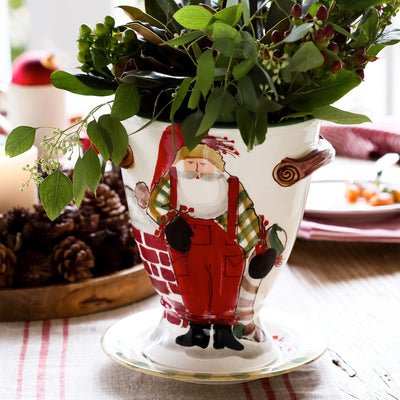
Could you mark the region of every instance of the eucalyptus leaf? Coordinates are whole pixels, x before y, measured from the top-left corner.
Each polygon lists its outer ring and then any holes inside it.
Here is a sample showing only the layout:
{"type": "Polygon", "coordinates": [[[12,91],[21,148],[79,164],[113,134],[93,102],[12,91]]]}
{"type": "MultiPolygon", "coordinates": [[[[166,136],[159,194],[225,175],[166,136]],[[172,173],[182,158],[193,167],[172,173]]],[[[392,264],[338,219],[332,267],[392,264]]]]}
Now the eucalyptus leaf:
{"type": "Polygon", "coordinates": [[[113,94],[117,87],[115,83],[103,78],[82,74],[73,75],[64,71],[56,71],[51,74],[51,82],[54,87],[68,91],[80,95],[103,96],[108,96],[113,94]]]}
{"type": "Polygon", "coordinates": [[[329,121],[338,124],[344,124],[348,125],[355,124],[359,124],[367,122],[372,122],[367,116],[360,114],[344,111],[329,105],[320,107],[314,109],[313,116],[319,119],[329,121]]]}
{"type": "Polygon", "coordinates": [[[238,80],[243,77],[246,76],[256,63],[253,59],[245,59],[236,64],[232,70],[232,73],[235,79],[238,80]]]}
{"type": "Polygon", "coordinates": [[[242,4],[238,4],[222,9],[215,14],[213,18],[217,20],[221,21],[231,26],[235,26],[238,22],[241,16],[242,12],[242,4]]]}
{"type": "Polygon", "coordinates": [[[89,189],[94,193],[95,193],[100,182],[101,176],[101,164],[98,156],[96,152],[92,146],[84,153],[82,158],[84,167],[86,171],[86,184],[89,189]]]}
{"type": "Polygon", "coordinates": [[[291,31],[289,35],[281,41],[284,42],[291,43],[301,39],[308,33],[310,32],[313,27],[314,23],[305,23],[298,26],[294,26],[291,31]]]}
{"type": "Polygon", "coordinates": [[[105,114],[99,117],[98,123],[99,127],[106,136],[111,143],[111,158],[114,164],[116,165],[120,164],[124,157],[128,146],[129,139],[125,128],[120,121],[107,114],[105,114]]]}
{"type": "Polygon", "coordinates": [[[129,84],[121,84],[118,88],[115,94],[115,98],[112,107],[111,112],[111,116],[118,119],[122,121],[135,115],[138,113],[140,106],[140,95],[136,86],[129,84]]]}
{"type": "Polygon", "coordinates": [[[195,30],[197,31],[192,31],[165,42],[166,45],[175,46],[181,46],[191,42],[195,40],[204,35],[204,32],[200,30],[195,30]]]}
{"type": "Polygon", "coordinates": [[[291,59],[287,68],[292,72],[305,72],[310,70],[321,66],[324,62],[324,58],[319,50],[313,42],[305,42],[293,55],[291,59]]]}
{"type": "Polygon", "coordinates": [[[80,205],[84,196],[86,190],[87,184],[86,170],[83,159],[79,156],[75,164],[73,174],[73,197],[78,208],[80,205]]]}
{"type": "Polygon", "coordinates": [[[241,96],[241,103],[246,106],[249,111],[255,112],[259,106],[259,102],[251,79],[247,74],[239,79],[238,84],[238,89],[241,96]]]}
{"type": "Polygon", "coordinates": [[[200,6],[189,5],[180,9],[174,14],[174,18],[179,24],[188,29],[204,29],[207,27],[213,16],[211,12],[200,6]]]}
{"type": "Polygon", "coordinates": [[[371,8],[368,12],[365,19],[361,22],[356,31],[353,35],[354,39],[350,44],[353,48],[357,48],[365,46],[369,43],[374,41],[377,35],[378,13],[375,8],[371,8]]]}
{"type": "Polygon", "coordinates": [[[5,147],[5,151],[8,156],[12,157],[17,156],[27,151],[33,146],[36,132],[38,128],[35,128],[27,126],[19,126],[11,131],[7,138],[5,147]]]}
{"type": "Polygon", "coordinates": [[[394,45],[400,42],[400,28],[392,28],[394,29],[389,29],[382,34],[376,41],[376,44],[371,45],[366,52],[367,56],[375,56],[384,48],[389,45],[394,45]]]}
{"type": "Polygon", "coordinates": [[[201,136],[211,128],[217,120],[218,116],[223,105],[223,98],[225,89],[218,87],[213,90],[207,100],[205,108],[205,112],[202,120],[200,125],[199,125],[195,134],[197,136],[201,136]]]}
{"type": "Polygon", "coordinates": [[[250,9],[249,0],[241,0],[242,7],[243,21],[245,26],[249,26],[250,22],[250,9]]]}
{"type": "Polygon", "coordinates": [[[201,97],[201,94],[197,81],[196,81],[191,94],[189,98],[188,105],[189,108],[191,109],[195,109],[198,105],[200,101],[201,97]]]}
{"type": "Polygon", "coordinates": [[[209,49],[202,53],[202,54],[198,61],[197,69],[197,73],[198,79],[197,81],[200,91],[204,97],[206,97],[211,88],[214,80],[215,66],[213,54],[212,50],[209,49]]]}
{"type": "Polygon", "coordinates": [[[189,150],[193,150],[201,141],[202,137],[201,135],[195,135],[203,119],[204,114],[201,110],[197,110],[184,119],[182,123],[181,128],[182,133],[185,143],[189,150]]]}
{"type": "Polygon", "coordinates": [[[255,139],[254,126],[254,114],[249,111],[244,107],[238,107],[236,111],[236,122],[241,135],[243,141],[247,146],[248,151],[252,150],[254,146],[255,139]]]}
{"type": "Polygon", "coordinates": [[[176,91],[173,102],[171,108],[170,115],[170,119],[173,120],[175,114],[179,109],[188,92],[189,87],[192,82],[192,78],[188,77],[182,83],[178,88],[176,91]]]}
{"type": "Polygon", "coordinates": [[[70,179],[58,169],[50,175],[46,177],[40,186],[40,197],[44,208],[50,220],[54,220],[61,212],[73,199],[73,185],[70,179]]]}
{"type": "Polygon", "coordinates": [[[112,150],[112,143],[108,133],[100,126],[95,119],[88,124],[87,129],[87,133],[90,139],[105,160],[109,160],[111,156],[112,150]]]}
{"type": "Polygon", "coordinates": [[[219,122],[234,122],[235,120],[235,116],[236,108],[238,107],[238,103],[237,102],[233,96],[228,90],[224,90],[223,95],[221,100],[222,106],[220,109],[217,120],[219,122]]]}

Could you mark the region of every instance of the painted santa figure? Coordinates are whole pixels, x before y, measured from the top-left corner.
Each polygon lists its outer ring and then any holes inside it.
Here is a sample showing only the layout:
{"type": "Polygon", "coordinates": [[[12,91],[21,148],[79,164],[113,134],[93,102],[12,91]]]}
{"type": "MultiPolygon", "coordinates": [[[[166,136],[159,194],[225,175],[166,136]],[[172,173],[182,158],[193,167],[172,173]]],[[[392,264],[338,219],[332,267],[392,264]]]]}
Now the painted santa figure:
{"type": "Polygon", "coordinates": [[[165,236],[178,287],[181,294],[184,307],[176,310],[181,318],[189,322],[189,330],[176,338],[176,344],[187,347],[196,346],[207,348],[213,331],[212,345],[216,349],[228,348],[239,351],[243,349],[243,345],[234,334],[232,328],[238,324],[237,308],[240,289],[245,272],[253,279],[259,280],[266,276],[277,261],[277,251],[273,248],[268,248],[262,240],[263,220],[256,214],[253,203],[238,178],[229,174],[225,169],[225,163],[222,155],[239,156],[230,140],[207,135],[192,151],[185,145],[179,126],[175,125],[173,130],[169,128],[164,133],[160,143],[160,151],[147,205],[147,212],[159,225],[161,234],[165,236]]]}

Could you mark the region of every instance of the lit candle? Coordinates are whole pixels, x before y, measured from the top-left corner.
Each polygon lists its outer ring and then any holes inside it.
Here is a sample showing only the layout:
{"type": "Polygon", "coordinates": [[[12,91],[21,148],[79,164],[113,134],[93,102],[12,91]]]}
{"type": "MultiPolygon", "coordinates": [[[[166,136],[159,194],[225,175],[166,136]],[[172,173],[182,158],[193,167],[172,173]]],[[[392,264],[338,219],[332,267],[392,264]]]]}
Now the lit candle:
{"type": "Polygon", "coordinates": [[[18,156],[11,158],[5,154],[5,146],[0,146],[0,213],[4,213],[15,207],[21,207],[31,209],[33,205],[38,203],[38,191],[36,186],[32,181],[21,191],[21,184],[29,180],[30,175],[30,171],[24,171],[22,168],[29,164],[31,167],[38,157],[38,149],[34,146],[26,152],[18,156]]]}

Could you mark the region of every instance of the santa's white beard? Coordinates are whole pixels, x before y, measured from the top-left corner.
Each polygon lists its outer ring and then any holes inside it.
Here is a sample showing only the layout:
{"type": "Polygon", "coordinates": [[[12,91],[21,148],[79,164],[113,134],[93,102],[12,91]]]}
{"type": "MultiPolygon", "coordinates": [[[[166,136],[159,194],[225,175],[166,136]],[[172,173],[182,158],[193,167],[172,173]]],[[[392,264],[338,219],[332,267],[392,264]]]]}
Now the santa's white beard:
{"type": "Polygon", "coordinates": [[[228,185],[227,177],[217,168],[213,174],[201,174],[184,172],[177,165],[177,199],[178,207],[184,206],[195,210],[189,214],[195,218],[210,219],[215,218],[227,211],[228,185]]]}

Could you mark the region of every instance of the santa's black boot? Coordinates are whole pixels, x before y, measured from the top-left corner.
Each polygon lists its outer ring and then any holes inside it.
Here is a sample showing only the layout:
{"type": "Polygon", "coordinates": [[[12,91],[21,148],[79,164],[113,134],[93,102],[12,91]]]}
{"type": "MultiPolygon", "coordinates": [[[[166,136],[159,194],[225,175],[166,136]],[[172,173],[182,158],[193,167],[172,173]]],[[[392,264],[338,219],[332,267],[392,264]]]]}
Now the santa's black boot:
{"type": "Polygon", "coordinates": [[[273,267],[276,259],[277,253],[275,249],[269,247],[265,252],[258,254],[252,258],[249,264],[249,274],[251,278],[257,279],[261,279],[265,277],[269,273],[273,267]]]}
{"type": "Polygon", "coordinates": [[[216,349],[221,349],[225,347],[231,349],[240,351],[244,349],[244,347],[234,336],[232,331],[232,327],[228,324],[221,324],[219,325],[214,325],[214,333],[213,337],[214,341],[213,346],[216,349]]]}
{"type": "Polygon", "coordinates": [[[198,346],[204,349],[208,346],[210,338],[210,324],[202,324],[190,323],[190,327],[189,331],[185,334],[177,337],[175,341],[177,344],[186,347],[198,346]]]}

